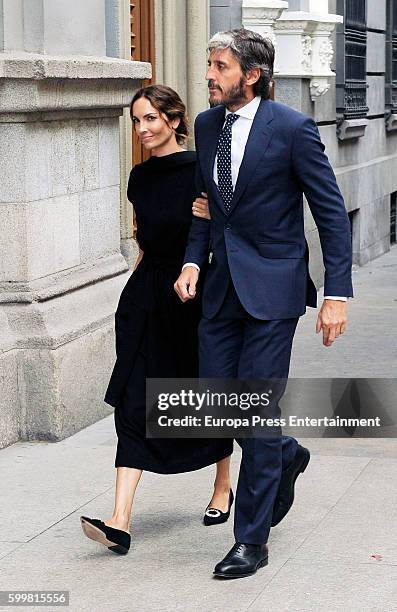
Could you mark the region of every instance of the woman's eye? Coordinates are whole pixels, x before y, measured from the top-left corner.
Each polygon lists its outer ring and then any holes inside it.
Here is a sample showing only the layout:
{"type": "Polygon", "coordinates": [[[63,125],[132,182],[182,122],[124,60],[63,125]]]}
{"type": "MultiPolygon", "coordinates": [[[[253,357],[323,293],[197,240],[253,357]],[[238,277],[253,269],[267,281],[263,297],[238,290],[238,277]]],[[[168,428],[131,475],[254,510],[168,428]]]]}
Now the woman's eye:
{"type": "Polygon", "coordinates": [[[150,116],[148,117],[149,121],[155,120],[157,118],[154,116],[150,116]]]}

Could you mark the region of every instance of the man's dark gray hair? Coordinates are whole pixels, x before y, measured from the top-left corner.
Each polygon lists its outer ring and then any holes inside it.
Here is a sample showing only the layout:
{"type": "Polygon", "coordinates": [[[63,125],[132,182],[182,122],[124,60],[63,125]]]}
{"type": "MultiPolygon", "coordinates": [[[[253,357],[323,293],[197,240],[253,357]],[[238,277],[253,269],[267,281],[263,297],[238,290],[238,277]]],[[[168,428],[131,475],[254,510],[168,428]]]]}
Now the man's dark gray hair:
{"type": "Polygon", "coordinates": [[[251,69],[259,68],[261,75],[259,79],[254,85],[254,94],[262,97],[266,99],[270,97],[270,83],[273,73],[275,50],[271,40],[263,37],[259,34],[253,31],[242,28],[217,33],[209,40],[207,51],[210,52],[217,49],[229,49],[234,55],[239,62],[242,71],[245,75],[251,69]]]}

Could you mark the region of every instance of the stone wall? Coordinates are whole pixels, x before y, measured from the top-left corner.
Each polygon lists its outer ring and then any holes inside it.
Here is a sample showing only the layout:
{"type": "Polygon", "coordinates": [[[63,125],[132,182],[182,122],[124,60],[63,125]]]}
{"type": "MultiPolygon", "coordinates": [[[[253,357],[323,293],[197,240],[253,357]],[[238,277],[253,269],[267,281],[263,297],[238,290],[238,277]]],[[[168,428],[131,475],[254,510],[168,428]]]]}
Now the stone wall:
{"type": "Polygon", "coordinates": [[[59,0],[13,3],[2,0],[1,24],[3,51],[0,56],[0,258],[0,448],[21,439],[59,440],[98,420],[112,411],[103,398],[114,362],[114,314],[120,293],[131,272],[120,250],[120,118],[143,78],[151,76],[150,64],[106,57],[105,22],[105,1],[63,2],[59,0]]]}

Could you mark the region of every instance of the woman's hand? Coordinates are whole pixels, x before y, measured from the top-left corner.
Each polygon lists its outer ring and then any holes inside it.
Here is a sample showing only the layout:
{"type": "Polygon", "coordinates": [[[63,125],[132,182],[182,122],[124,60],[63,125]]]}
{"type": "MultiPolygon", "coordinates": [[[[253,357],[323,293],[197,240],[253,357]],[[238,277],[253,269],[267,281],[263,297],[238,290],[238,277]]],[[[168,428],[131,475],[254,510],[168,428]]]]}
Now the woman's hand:
{"type": "Polygon", "coordinates": [[[193,215],[197,217],[204,218],[210,220],[211,218],[209,211],[208,202],[208,198],[207,193],[201,192],[203,197],[199,197],[194,200],[192,208],[193,215]]]}
{"type": "Polygon", "coordinates": [[[133,207],[133,214],[132,231],[132,237],[136,242],[137,229],[137,225],[135,211],[133,207]]]}
{"type": "Polygon", "coordinates": [[[144,252],[140,249],[139,248],[139,253],[133,269],[133,271],[135,271],[141,261],[144,254],[144,252]]]}

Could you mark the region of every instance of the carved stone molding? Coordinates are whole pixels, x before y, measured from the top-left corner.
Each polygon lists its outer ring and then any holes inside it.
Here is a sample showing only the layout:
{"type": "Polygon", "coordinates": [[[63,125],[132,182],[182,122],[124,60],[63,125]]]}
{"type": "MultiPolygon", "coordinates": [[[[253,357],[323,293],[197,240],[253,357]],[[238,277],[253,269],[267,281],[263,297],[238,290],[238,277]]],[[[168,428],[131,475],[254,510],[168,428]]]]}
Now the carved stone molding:
{"type": "Polygon", "coordinates": [[[331,70],[331,63],[334,53],[333,47],[329,38],[322,40],[319,49],[319,59],[320,63],[324,66],[326,70],[331,70]]]}
{"type": "Polygon", "coordinates": [[[337,135],[339,140],[343,141],[355,139],[363,137],[365,133],[366,128],[369,124],[369,120],[365,118],[359,118],[357,119],[341,119],[337,121],[337,135]]]}
{"type": "Polygon", "coordinates": [[[392,132],[397,131],[397,115],[396,113],[388,112],[385,117],[385,121],[386,127],[387,132],[392,132]]]}
{"type": "Polygon", "coordinates": [[[248,27],[249,24],[254,26],[263,25],[272,25],[275,20],[278,19],[283,11],[288,8],[288,2],[284,0],[243,0],[242,7],[242,14],[244,26],[248,27]]]}
{"type": "MultiPolygon", "coordinates": [[[[293,33],[300,32],[306,29],[308,25],[308,21],[306,19],[298,20],[281,20],[280,18],[274,26],[277,31],[285,31],[293,33]]],[[[292,13],[288,12],[284,15],[289,15],[292,13]]]]}
{"type": "Polygon", "coordinates": [[[330,87],[330,84],[327,77],[317,77],[311,79],[310,83],[310,87],[311,99],[314,100],[320,96],[326,94],[330,87]]]}
{"type": "Polygon", "coordinates": [[[310,71],[311,65],[312,43],[312,39],[309,35],[302,37],[302,58],[301,62],[302,64],[302,68],[306,71],[310,71]]]}
{"type": "Polygon", "coordinates": [[[278,53],[277,64],[279,76],[311,78],[310,87],[311,97],[313,101],[328,91],[330,86],[329,77],[334,75],[331,69],[331,63],[334,52],[330,36],[336,24],[343,21],[343,16],[328,14],[321,14],[298,11],[284,11],[273,26],[278,46],[278,53]]]}
{"type": "Polygon", "coordinates": [[[16,52],[11,54],[0,53],[0,115],[16,113],[46,113],[59,112],[68,113],[75,110],[88,109],[93,113],[98,109],[117,109],[120,116],[124,107],[128,106],[131,98],[131,84],[134,80],[137,82],[151,76],[151,64],[107,57],[67,56],[55,56],[16,52]]]}
{"type": "Polygon", "coordinates": [[[242,23],[244,27],[260,34],[264,37],[270,39],[275,48],[276,54],[276,59],[274,69],[274,73],[278,73],[277,60],[278,54],[277,49],[278,43],[274,31],[274,24],[284,10],[288,8],[288,2],[281,0],[243,0],[242,11],[242,23]]]}

